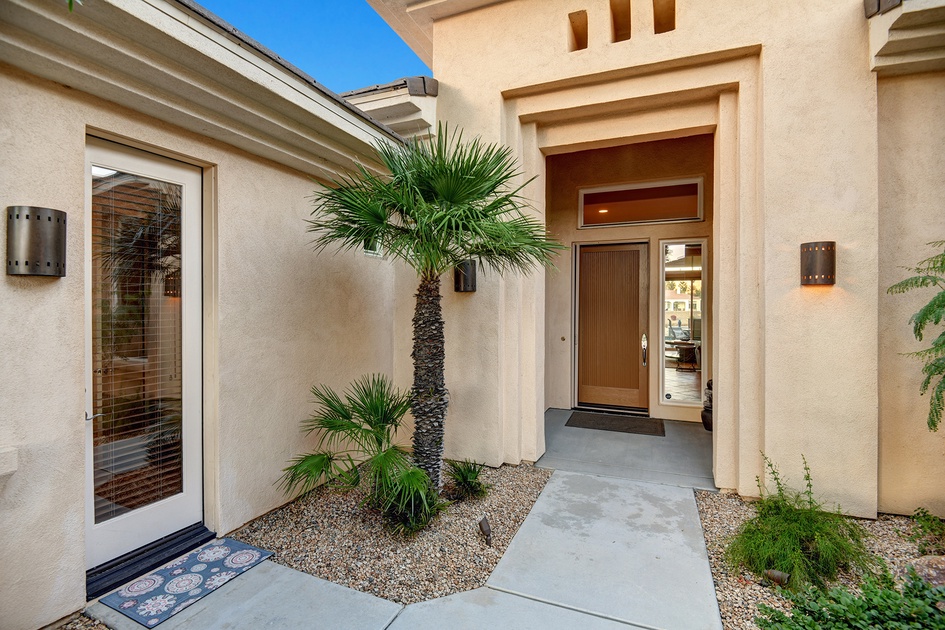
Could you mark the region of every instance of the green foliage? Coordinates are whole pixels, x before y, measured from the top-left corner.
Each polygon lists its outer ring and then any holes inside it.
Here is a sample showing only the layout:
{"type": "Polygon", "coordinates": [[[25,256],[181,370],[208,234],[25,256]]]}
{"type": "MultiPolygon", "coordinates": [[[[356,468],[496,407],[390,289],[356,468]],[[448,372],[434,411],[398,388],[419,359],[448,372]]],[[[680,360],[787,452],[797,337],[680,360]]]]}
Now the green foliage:
{"type": "MultiPolygon", "coordinates": [[[[887,293],[895,294],[932,287],[937,290],[929,302],[913,315],[909,321],[913,326],[913,334],[918,341],[922,341],[927,328],[931,326],[939,326],[945,323],[945,241],[936,241],[928,244],[936,248],[944,248],[941,253],[921,261],[914,267],[905,268],[916,274],[888,288],[887,293]]],[[[929,412],[927,423],[930,431],[936,431],[940,424],[945,404],[945,325],[928,348],[908,354],[925,362],[922,371],[925,377],[920,385],[920,396],[931,391],[929,412]]]]}
{"type": "Polygon", "coordinates": [[[480,498],[486,495],[491,486],[481,481],[478,477],[486,465],[468,460],[459,461],[447,460],[446,474],[452,480],[454,499],[463,500],[471,498],[480,498]]]}
{"type": "Polygon", "coordinates": [[[920,553],[934,555],[945,555],[945,521],[928,512],[925,508],[916,508],[912,518],[915,524],[913,533],[909,539],[918,543],[920,553]]]}
{"type": "Polygon", "coordinates": [[[550,264],[556,252],[567,248],[548,236],[542,221],[526,215],[519,172],[511,149],[476,139],[464,141],[461,133],[440,125],[433,139],[377,143],[379,167],[373,171],[361,164],[356,172],[333,182],[330,188],[314,193],[312,219],[308,221],[308,231],[315,233],[316,250],[335,244],[342,250],[361,249],[366,243],[414,268],[421,280],[414,322],[414,356],[413,415],[415,420],[414,455],[416,463],[429,474],[436,488],[441,486],[443,427],[448,401],[443,372],[444,350],[438,277],[470,258],[498,273],[509,271],[527,271],[536,266],[550,264]],[[385,169],[389,175],[378,174],[385,169]]]}
{"type": "Polygon", "coordinates": [[[863,543],[864,531],[852,520],[837,512],[825,511],[814,497],[810,470],[804,458],[806,489],[800,493],[787,488],[782,480],[779,472],[770,459],[764,457],[766,469],[775,486],[775,493],[767,493],[760,477],[758,483],[761,499],[757,505],[757,516],[747,521],[729,544],[726,552],[729,562],[736,566],[743,566],[756,575],[762,576],[765,570],[772,569],[790,574],[789,588],[796,589],[811,584],[821,587],[835,578],[839,570],[849,570],[869,573],[876,561],[868,552],[863,543]]]}
{"type": "Polygon", "coordinates": [[[900,591],[896,587],[888,572],[879,578],[867,577],[859,596],[840,586],[826,592],[810,589],[795,593],[781,592],[794,605],[790,616],[760,603],[759,608],[762,615],[754,620],[762,630],[839,630],[880,628],[890,630],[945,630],[945,605],[945,587],[933,587],[922,581],[913,571],[900,591]]]}
{"type": "Polygon", "coordinates": [[[440,498],[424,471],[416,467],[397,468],[394,473],[382,482],[384,484],[378,493],[379,505],[386,521],[393,531],[404,534],[414,533],[426,527],[438,513],[449,504],[440,498]]]}
{"type": "Polygon", "coordinates": [[[324,481],[344,489],[354,488],[362,482],[362,470],[369,484],[367,501],[380,509],[395,531],[412,532],[425,527],[446,505],[437,495],[425,473],[413,465],[404,450],[392,441],[409,407],[409,396],[395,389],[383,375],[364,376],[353,383],[342,397],[325,385],[312,388],[318,406],[314,414],[301,424],[305,433],[320,432],[316,452],[295,457],[278,482],[286,494],[296,491],[307,493],[324,481]]]}
{"type": "Polygon", "coordinates": [[[542,222],[525,215],[522,211],[526,204],[514,182],[519,176],[511,148],[485,143],[477,138],[464,143],[461,133],[440,125],[435,138],[397,143],[383,142],[375,145],[380,159],[391,176],[378,176],[362,165],[356,174],[333,182],[333,186],[314,195],[313,219],[309,221],[309,231],[317,233],[316,243],[319,248],[336,243],[344,249],[361,248],[365,242],[377,244],[384,252],[407,263],[422,277],[435,277],[471,258],[500,272],[511,269],[526,270],[536,265],[550,263],[552,255],[563,246],[547,236],[542,222]]]}

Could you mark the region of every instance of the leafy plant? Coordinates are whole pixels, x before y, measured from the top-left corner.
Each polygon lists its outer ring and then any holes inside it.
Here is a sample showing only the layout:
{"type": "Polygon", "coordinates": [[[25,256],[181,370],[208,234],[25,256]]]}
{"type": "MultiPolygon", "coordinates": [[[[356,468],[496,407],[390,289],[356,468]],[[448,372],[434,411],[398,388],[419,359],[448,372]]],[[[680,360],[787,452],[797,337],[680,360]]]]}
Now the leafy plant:
{"type": "Polygon", "coordinates": [[[886,572],[880,578],[868,577],[862,587],[862,593],[857,595],[842,587],[835,587],[826,592],[810,589],[795,593],[781,592],[793,605],[790,615],[762,604],[758,606],[761,616],[755,619],[755,623],[764,630],[846,630],[856,628],[880,628],[888,630],[945,630],[945,586],[934,587],[924,582],[912,571],[901,589],[897,589],[890,574],[886,572]]]}
{"type": "Polygon", "coordinates": [[[386,521],[394,532],[406,534],[414,533],[426,527],[438,513],[448,505],[447,501],[442,500],[434,488],[425,472],[417,467],[412,466],[408,468],[397,468],[392,476],[384,480],[384,486],[378,493],[382,512],[386,521]]]}
{"type": "Polygon", "coordinates": [[[945,521],[928,512],[925,508],[917,508],[912,517],[915,525],[910,540],[918,543],[920,554],[945,555],[945,521]]]}
{"type": "MultiPolygon", "coordinates": [[[[909,321],[913,326],[913,334],[918,341],[922,341],[927,327],[941,325],[945,320],[945,241],[936,241],[928,244],[936,248],[944,248],[941,253],[921,261],[914,267],[905,268],[918,275],[913,276],[891,286],[886,292],[892,294],[903,293],[914,290],[932,287],[938,289],[929,302],[913,315],[909,321]]],[[[925,376],[920,386],[920,396],[931,390],[929,413],[927,423],[930,431],[937,431],[940,423],[945,405],[945,329],[943,329],[928,348],[907,354],[924,361],[922,372],[925,376]]]]}
{"type": "Polygon", "coordinates": [[[479,476],[486,465],[468,460],[459,461],[453,460],[446,460],[447,467],[446,473],[452,482],[453,490],[453,498],[460,500],[472,498],[480,498],[486,495],[492,485],[480,481],[479,476]]]}
{"type": "Polygon", "coordinates": [[[410,405],[410,396],[395,389],[383,375],[363,376],[351,385],[342,398],[326,385],[311,388],[318,405],[315,413],[301,425],[305,433],[320,432],[316,452],[295,457],[285,471],[279,483],[286,495],[295,491],[308,492],[324,481],[333,483],[342,488],[349,489],[360,485],[364,470],[369,485],[367,501],[380,509],[395,531],[412,532],[426,526],[446,504],[440,500],[425,472],[413,465],[403,448],[394,443],[394,438],[410,405]]]}
{"type": "Polygon", "coordinates": [[[770,459],[764,457],[766,469],[775,486],[775,493],[767,493],[761,478],[757,479],[761,498],[757,505],[757,515],[745,523],[730,543],[726,551],[729,562],[736,566],[743,566],[760,577],[769,568],[790,574],[789,588],[796,589],[809,584],[821,587],[828,581],[834,579],[840,570],[853,570],[869,574],[876,560],[866,550],[863,540],[865,534],[861,527],[840,513],[825,511],[814,497],[810,470],[805,458],[804,463],[806,487],[803,492],[789,490],[782,481],[780,473],[770,459]]]}
{"type": "Polygon", "coordinates": [[[360,165],[357,173],[334,182],[331,188],[316,193],[309,231],[317,234],[315,241],[318,250],[334,243],[342,249],[360,249],[368,242],[412,267],[420,278],[413,323],[414,384],[411,393],[411,408],[414,418],[413,457],[439,491],[442,486],[443,427],[449,400],[444,378],[445,353],[439,277],[469,258],[498,272],[523,271],[551,262],[554,253],[564,247],[546,235],[543,223],[522,213],[526,205],[515,182],[519,175],[511,149],[474,140],[465,143],[461,134],[440,126],[434,139],[376,144],[379,159],[390,175],[379,176],[360,165]]]}

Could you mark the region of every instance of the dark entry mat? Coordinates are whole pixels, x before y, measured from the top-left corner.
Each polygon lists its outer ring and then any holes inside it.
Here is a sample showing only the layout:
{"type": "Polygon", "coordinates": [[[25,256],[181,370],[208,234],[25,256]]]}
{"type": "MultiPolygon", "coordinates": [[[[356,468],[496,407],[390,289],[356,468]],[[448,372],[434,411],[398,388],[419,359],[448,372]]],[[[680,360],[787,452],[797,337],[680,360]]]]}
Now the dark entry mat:
{"type": "Polygon", "coordinates": [[[665,436],[663,420],[654,418],[644,418],[610,414],[573,411],[565,426],[573,427],[656,436],[665,436]]]}

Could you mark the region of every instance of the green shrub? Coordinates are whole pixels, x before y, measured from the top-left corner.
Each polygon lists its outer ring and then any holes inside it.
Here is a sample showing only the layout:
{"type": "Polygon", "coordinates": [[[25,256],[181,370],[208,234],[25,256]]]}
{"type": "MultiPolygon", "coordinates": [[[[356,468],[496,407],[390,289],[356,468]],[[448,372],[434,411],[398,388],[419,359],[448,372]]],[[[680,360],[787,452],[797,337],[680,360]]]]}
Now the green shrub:
{"type": "Polygon", "coordinates": [[[486,465],[468,460],[459,461],[446,460],[447,467],[446,474],[452,482],[454,499],[461,500],[472,498],[480,498],[486,495],[491,486],[481,481],[478,477],[486,465]]]}
{"type": "MultiPolygon", "coordinates": [[[[926,328],[938,328],[945,323],[945,241],[936,241],[928,244],[936,248],[943,248],[942,252],[919,262],[915,267],[905,267],[916,275],[891,286],[886,292],[893,294],[929,288],[933,290],[930,301],[912,316],[909,321],[913,326],[913,335],[920,342],[927,332],[926,328]]],[[[945,330],[933,332],[934,339],[929,348],[906,354],[917,358],[924,362],[922,372],[925,377],[919,387],[920,395],[931,392],[927,426],[932,431],[937,431],[945,408],[945,330]]]]}
{"type": "Polygon", "coordinates": [[[945,587],[931,587],[912,572],[900,591],[895,586],[888,572],[879,578],[868,577],[862,587],[862,594],[857,595],[839,586],[826,592],[810,589],[798,593],[781,592],[794,605],[790,615],[760,604],[761,616],[754,620],[762,630],[837,630],[879,628],[890,630],[922,629],[927,630],[945,630],[945,587]]]}
{"type": "Polygon", "coordinates": [[[790,574],[789,588],[796,589],[811,584],[821,587],[834,578],[841,569],[869,573],[876,562],[864,546],[863,540],[865,533],[860,526],[840,513],[825,511],[814,498],[810,470],[804,458],[806,488],[802,494],[786,488],[777,469],[766,456],[765,466],[777,489],[774,494],[766,493],[760,477],[758,483],[761,499],[757,505],[757,516],[747,521],[729,544],[725,555],[731,564],[744,567],[761,577],[765,570],[772,569],[790,574]]]}
{"type": "Polygon", "coordinates": [[[320,431],[316,452],[297,456],[285,470],[279,484],[287,494],[297,491],[304,494],[324,481],[346,489],[359,486],[364,471],[369,486],[366,501],[378,508],[394,531],[408,533],[426,527],[447,504],[439,498],[426,473],[413,465],[404,449],[392,442],[410,406],[409,395],[396,390],[383,375],[373,375],[356,380],[345,393],[344,399],[326,386],[313,387],[312,392],[318,404],[316,412],[301,426],[306,433],[320,431]]]}
{"type": "Polygon", "coordinates": [[[387,523],[394,532],[405,534],[411,534],[425,528],[449,503],[441,499],[433,487],[426,472],[414,466],[398,470],[385,481],[379,496],[379,506],[387,523]]]}
{"type": "Polygon", "coordinates": [[[924,508],[916,508],[912,518],[915,524],[913,533],[910,537],[911,541],[918,543],[920,554],[945,555],[945,521],[931,514],[924,508]]]}

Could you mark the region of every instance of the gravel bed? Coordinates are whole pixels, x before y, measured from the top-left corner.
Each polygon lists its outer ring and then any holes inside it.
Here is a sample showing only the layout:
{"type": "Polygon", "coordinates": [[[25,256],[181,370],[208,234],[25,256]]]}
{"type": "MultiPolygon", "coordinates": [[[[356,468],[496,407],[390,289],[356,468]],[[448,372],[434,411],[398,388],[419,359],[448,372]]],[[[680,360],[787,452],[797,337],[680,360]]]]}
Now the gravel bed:
{"type": "Polygon", "coordinates": [[[483,586],[553,472],[528,465],[506,466],[496,469],[485,468],[479,478],[494,486],[483,499],[455,502],[426,529],[411,537],[391,534],[382,524],[379,512],[361,505],[365,491],[339,492],[321,487],[296,501],[254,520],[230,536],[275,553],[271,559],[278,563],[357,590],[403,604],[420,602],[483,586]],[[476,524],[486,515],[492,527],[492,547],[487,545],[476,524]]]}
{"type": "Polygon", "coordinates": [[[98,621],[84,615],[85,614],[80,614],[78,617],[60,628],[60,630],[109,630],[107,626],[98,621]]]}
{"type": "MultiPolygon", "coordinates": [[[[230,536],[273,552],[272,561],[363,592],[404,604],[420,602],[483,586],[553,472],[524,464],[484,470],[481,478],[494,486],[486,498],[454,503],[427,529],[411,537],[391,534],[382,524],[378,512],[362,505],[363,490],[339,492],[323,487],[253,521],[230,536]],[[476,525],[486,515],[492,525],[493,545],[487,546],[476,525]]],[[[695,491],[724,630],[754,629],[758,603],[788,611],[790,604],[770,585],[747,572],[732,569],[724,560],[725,544],[755,512],[754,505],[733,494],[695,491]]],[[[870,534],[865,541],[869,550],[885,560],[893,575],[903,575],[908,564],[920,556],[917,545],[907,539],[913,528],[909,517],[881,514],[877,520],[856,519],[870,534]]],[[[105,626],[82,615],[63,627],[67,630],[106,630],[105,626]]],[[[855,576],[841,575],[837,583],[850,587],[857,585],[855,576]]]]}
{"type": "MultiPolygon", "coordinates": [[[[754,506],[736,495],[701,491],[695,492],[724,629],[737,630],[757,628],[753,620],[758,614],[757,604],[762,603],[773,608],[788,611],[791,605],[775,591],[775,587],[761,581],[750,573],[731,568],[724,559],[725,543],[735,535],[742,524],[756,514],[754,506]]],[[[865,542],[870,552],[884,559],[893,575],[903,575],[907,565],[920,556],[917,545],[907,539],[912,530],[912,520],[904,516],[881,514],[877,520],[855,519],[869,534],[865,542]]],[[[840,575],[837,584],[855,588],[858,580],[852,575],[840,575]]]]}

